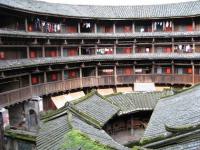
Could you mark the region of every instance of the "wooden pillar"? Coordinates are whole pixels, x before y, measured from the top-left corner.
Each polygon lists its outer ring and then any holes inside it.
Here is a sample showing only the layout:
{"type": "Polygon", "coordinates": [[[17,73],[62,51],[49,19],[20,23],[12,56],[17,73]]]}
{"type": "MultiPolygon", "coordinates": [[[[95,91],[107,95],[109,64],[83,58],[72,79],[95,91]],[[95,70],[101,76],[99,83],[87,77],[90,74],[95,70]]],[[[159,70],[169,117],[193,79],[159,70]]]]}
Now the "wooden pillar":
{"type": "Polygon", "coordinates": [[[97,55],[97,51],[98,47],[96,43],[95,45],[95,55],[97,55]]]}
{"type": "Polygon", "coordinates": [[[154,32],[154,22],[152,20],[152,32],[154,32]]]}
{"type": "Polygon", "coordinates": [[[116,86],[117,84],[117,67],[115,63],[114,70],[114,80],[116,86]]]}
{"type": "Polygon", "coordinates": [[[64,70],[61,71],[61,75],[62,81],[66,80],[64,78],[64,70]]]}
{"type": "Polygon", "coordinates": [[[98,24],[94,23],[94,33],[97,33],[97,25],[98,24]]]}
{"type": "Polygon", "coordinates": [[[80,87],[83,87],[82,76],[82,68],[81,66],[79,70],[80,74],[80,87]]]}
{"type": "Polygon", "coordinates": [[[135,43],[133,43],[132,48],[132,52],[134,55],[135,51],[135,43]]]}
{"type": "Polygon", "coordinates": [[[194,86],[195,82],[195,68],[193,60],[191,63],[192,65],[192,83],[194,86]]]}
{"type": "Polygon", "coordinates": [[[195,49],[195,41],[193,37],[192,40],[192,47],[193,51],[191,52],[195,53],[196,52],[195,49]]]}
{"type": "Polygon", "coordinates": [[[114,21],[113,26],[113,33],[116,33],[116,25],[114,21]]]}
{"type": "Polygon", "coordinates": [[[195,30],[195,21],[193,17],[192,19],[192,28],[194,32],[195,30]]]}
{"type": "Polygon", "coordinates": [[[155,73],[155,62],[153,60],[152,65],[152,75],[156,74],[155,73]]]}
{"type": "Polygon", "coordinates": [[[30,57],[30,50],[29,46],[26,47],[27,51],[27,59],[31,58],[30,57]]]}
{"type": "Polygon", "coordinates": [[[25,20],[25,31],[28,32],[28,21],[26,17],[25,20]]]}
{"type": "Polygon", "coordinates": [[[172,22],[172,31],[173,33],[175,29],[174,20],[170,21],[172,22]]]}
{"type": "Polygon", "coordinates": [[[81,45],[78,46],[79,52],[79,56],[82,55],[81,52],[81,45]]]}
{"type": "Polygon", "coordinates": [[[81,25],[79,21],[78,24],[78,33],[81,33],[81,25]]]}
{"type": "Polygon", "coordinates": [[[174,53],[174,38],[172,38],[172,53],[174,53]]]}
{"type": "Polygon", "coordinates": [[[155,53],[155,45],[154,42],[155,44],[155,39],[153,37],[152,44],[152,53],[155,53]]]}
{"type": "Polygon", "coordinates": [[[171,65],[172,63],[172,72],[171,83],[174,84],[174,80],[175,70],[174,61],[172,61],[171,65]]]}
{"type": "Polygon", "coordinates": [[[115,56],[116,52],[116,43],[119,41],[116,40],[114,44],[114,49],[113,53],[115,56]]]}
{"type": "Polygon", "coordinates": [[[29,86],[33,85],[32,84],[32,78],[30,73],[29,75],[29,86]]]}
{"type": "Polygon", "coordinates": [[[3,150],[4,150],[4,133],[3,120],[3,115],[1,110],[0,112],[0,149],[3,150]]]}
{"type": "Polygon", "coordinates": [[[45,47],[46,46],[42,45],[42,57],[45,57],[45,47]]]}
{"type": "Polygon", "coordinates": [[[132,33],[136,32],[135,31],[135,22],[132,22],[132,33]]]}
{"type": "Polygon", "coordinates": [[[133,126],[134,124],[133,120],[133,116],[131,116],[131,133],[132,137],[134,134],[134,130],[133,126]]]}
{"type": "Polygon", "coordinates": [[[48,73],[44,72],[44,83],[47,83],[47,74],[48,73]]]}
{"type": "Polygon", "coordinates": [[[60,54],[62,58],[64,56],[63,53],[63,46],[62,44],[60,48],[61,52],[60,54]]]}
{"type": "Polygon", "coordinates": [[[96,64],[95,69],[95,75],[97,79],[98,76],[98,66],[96,64]]]}

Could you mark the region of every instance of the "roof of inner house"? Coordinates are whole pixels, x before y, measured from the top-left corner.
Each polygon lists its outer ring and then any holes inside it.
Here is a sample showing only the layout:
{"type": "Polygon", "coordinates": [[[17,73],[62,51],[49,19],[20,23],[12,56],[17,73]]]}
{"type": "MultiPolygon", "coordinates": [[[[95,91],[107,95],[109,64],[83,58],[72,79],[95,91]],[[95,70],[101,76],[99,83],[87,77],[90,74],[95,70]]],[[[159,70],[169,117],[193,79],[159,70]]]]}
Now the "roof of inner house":
{"type": "MultiPolygon", "coordinates": [[[[149,141],[149,147],[155,147],[155,145],[163,145],[167,148],[181,149],[192,149],[199,148],[200,144],[200,88],[200,84],[185,91],[170,97],[159,100],[156,106],[152,115],[149,123],[145,131],[142,141],[144,143],[149,141]],[[150,143],[151,140],[154,143],[150,143]]],[[[148,148],[148,143],[147,146],[148,148]]]]}
{"type": "Polygon", "coordinates": [[[194,1],[177,3],[169,4],[149,5],[131,6],[106,6],[84,5],[73,5],[67,4],[49,3],[40,1],[30,0],[0,0],[0,3],[1,7],[4,7],[18,10],[28,12],[42,14],[62,16],[68,17],[81,18],[91,18],[91,19],[95,18],[99,19],[103,18],[108,19],[129,19],[133,18],[138,19],[142,18],[146,19],[153,18],[178,17],[191,16],[199,15],[200,13],[200,1],[194,1]]]}

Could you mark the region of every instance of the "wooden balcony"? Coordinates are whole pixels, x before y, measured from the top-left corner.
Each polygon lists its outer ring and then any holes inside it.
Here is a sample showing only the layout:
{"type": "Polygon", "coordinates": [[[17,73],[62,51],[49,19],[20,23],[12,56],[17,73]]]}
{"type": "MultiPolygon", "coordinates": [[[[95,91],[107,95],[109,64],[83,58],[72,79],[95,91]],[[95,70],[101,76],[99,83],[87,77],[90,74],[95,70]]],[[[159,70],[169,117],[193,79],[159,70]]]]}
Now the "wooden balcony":
{"type": "Polygon", "coordinates": [[[79,78],[64,80],[53,82],[46,83],[35,85],[30,86],[5,92],[1,93],[0,94],[0,107],[3,107],[26,100],[30,99],[35,96],[39,96],[46,95],[63,91],[88,87],[94,87],[110,85],[134,84],[136,82],[146,83],[147,82],[153,82],[157,84],[187,84],[191,85],[195,83],[199,83],[200,81],[200,75],[194,75],[194,76],[190,74],[188,75],[173,75],[169,74],[169,75],[164,74],[160,75],[156,74],[137,74],[133,75],[129,75],[109,76],[100,76],[96,77],[94,76],[79,78]]]}

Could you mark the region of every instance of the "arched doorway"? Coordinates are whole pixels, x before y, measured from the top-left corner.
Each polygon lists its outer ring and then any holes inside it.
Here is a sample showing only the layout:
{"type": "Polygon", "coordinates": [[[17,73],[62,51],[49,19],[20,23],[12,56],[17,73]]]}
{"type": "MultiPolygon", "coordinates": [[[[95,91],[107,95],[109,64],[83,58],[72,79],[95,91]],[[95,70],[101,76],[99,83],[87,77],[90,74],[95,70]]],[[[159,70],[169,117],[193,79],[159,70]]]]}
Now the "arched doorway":
{"type": "Polygon", "coordinates": [[[30,122],[29,121],[30,128],[32,128],[36,129],[38,124],[37,116],[36,112],[32,109],[30,111],[29,109],[30,122]]]}

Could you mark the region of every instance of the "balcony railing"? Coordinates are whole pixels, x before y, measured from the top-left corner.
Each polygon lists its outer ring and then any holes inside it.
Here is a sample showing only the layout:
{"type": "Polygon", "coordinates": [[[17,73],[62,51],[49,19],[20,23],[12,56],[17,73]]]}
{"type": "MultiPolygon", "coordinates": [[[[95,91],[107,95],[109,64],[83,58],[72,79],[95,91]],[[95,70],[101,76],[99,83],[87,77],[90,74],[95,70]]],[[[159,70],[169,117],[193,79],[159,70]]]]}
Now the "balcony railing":
{"type": "Polygon", "coordinates": [[[47,95],[51,93],[55,93],[69,90],[82,88],[87,87],[93,87],[110,85],[114,85],[131,84],[138,82],[144,83],[149,82],[153,82],[157,84],[187,84],[191,85],[195,83],[199,83],[200,81],[200,75],[196,75],[194,76],[190,74],[191,75],[168,75],[164,74],[160,75],[156,74],[136,74],[134,75],[130,75],[108,76],[100,76],[96,77],[94,76],[79,78],[64,80],[53,82],[46,83],[35,85],[30,86],[17,89],[0,93],[0,107],[4,107],[16,103],[33,98],[34,96],[38,96],[47,95]]]}

